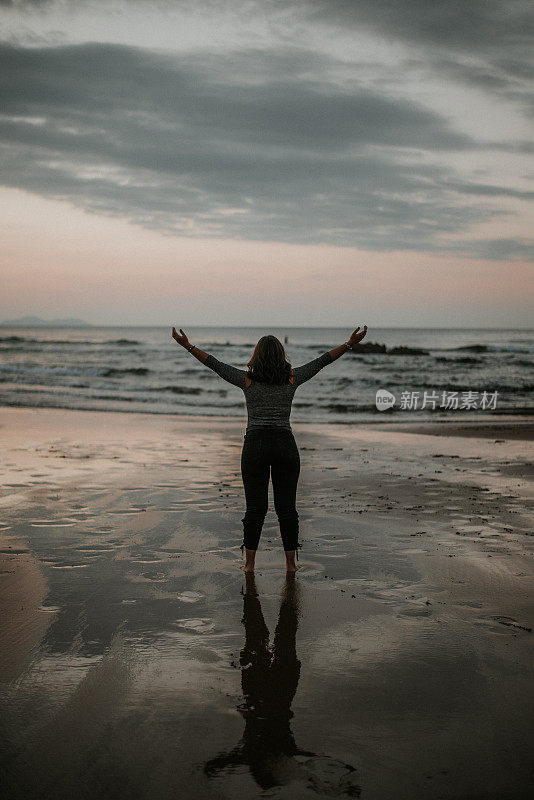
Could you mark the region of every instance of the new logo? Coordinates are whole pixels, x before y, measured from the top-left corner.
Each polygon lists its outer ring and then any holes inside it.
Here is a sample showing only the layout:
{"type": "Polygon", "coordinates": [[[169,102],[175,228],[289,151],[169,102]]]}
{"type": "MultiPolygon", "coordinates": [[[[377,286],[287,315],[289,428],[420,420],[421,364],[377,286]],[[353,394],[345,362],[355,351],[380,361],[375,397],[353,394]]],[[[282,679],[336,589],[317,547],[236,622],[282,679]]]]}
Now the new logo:
{"type": "Polygon", "coordinates": [[[385,410],[393,406],[395,402],[395,396],[388,391],[383,389],[380,389],[376,391],[375,401],[376,407],[379,411],[385,410]]]}

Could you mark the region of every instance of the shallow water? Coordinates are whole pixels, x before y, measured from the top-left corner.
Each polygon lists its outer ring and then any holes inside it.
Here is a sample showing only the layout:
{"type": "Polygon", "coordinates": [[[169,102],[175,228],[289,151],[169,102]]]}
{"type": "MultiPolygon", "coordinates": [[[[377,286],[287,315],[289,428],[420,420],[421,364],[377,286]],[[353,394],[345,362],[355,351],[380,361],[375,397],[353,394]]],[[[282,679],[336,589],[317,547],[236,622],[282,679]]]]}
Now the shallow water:
{"type": "MultiPolygon", "coordinates": [[[[348,354],[320,372],[311,382],[300,387],[293,403],[293,419],[350,422],[388,418],[417,420],[444,417],[491,417],[493,413],[521,414],[534,412],[534,330],[370,329],[366,341],[384,344],[390,349],[399,346],[426,349],[429,355],[348,354]],[[377,412],[374,397],[379,388],[395,394],[395,404],[390,410],[377,412]],[[415,407],[402,409],[402,393],[418,393],[415,407]],[[444,407],[451,392],[458,392],[458,409],[448,410],[444,407]],[[487,391],[486,407],[496,391],[495,407],[483,408],[482,393],[487,391]],[[471,407],[466,392],[478,392],[471,407]],[[428,399],[423,408],[425,391],[428,399]]],[[[0,326],[0,404],[159,413],[244,416],[245,406],[242,391],[222,381],[214,372],[205,368],[172,340],[170,327],[11,328],[0,326]]],[[[224,362],[245,370],[256,340],[267,332],[285,340],[288,359],[297,367],[343,342],[351,331],[333,328],[202,328],[188,328],[189,339],[224,362]]]]}

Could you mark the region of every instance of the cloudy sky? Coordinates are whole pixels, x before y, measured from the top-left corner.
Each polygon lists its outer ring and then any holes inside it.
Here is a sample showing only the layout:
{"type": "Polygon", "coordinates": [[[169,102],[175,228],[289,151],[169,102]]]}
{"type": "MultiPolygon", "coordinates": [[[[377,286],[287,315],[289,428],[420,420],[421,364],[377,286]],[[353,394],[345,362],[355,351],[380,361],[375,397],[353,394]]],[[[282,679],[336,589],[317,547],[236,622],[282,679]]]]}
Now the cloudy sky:
{"type": "Polygon", "coordinates": [[[236,324],[508,327],[532,325],[534,241],[533,236],[534,10],[530,0],[226,0],[37,1],[0,0],[0,182],[3,279],[0,319],[26,314],[81,317],[101,324],[236,324]]]}

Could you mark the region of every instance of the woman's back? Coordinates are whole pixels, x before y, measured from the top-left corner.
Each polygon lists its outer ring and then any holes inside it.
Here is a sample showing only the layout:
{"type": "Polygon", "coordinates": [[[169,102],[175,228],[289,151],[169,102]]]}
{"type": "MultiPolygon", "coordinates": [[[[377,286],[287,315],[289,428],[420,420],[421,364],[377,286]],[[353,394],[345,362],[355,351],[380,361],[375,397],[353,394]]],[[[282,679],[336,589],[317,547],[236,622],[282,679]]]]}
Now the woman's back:
{"type": "Polygon", "coordinates": [[[271,385],[258,382],[253,380],[244,391],[247,408],[248,418],[247,430],[257,427],[278,427],[290,429],[290,418],[292,403],[296,388],[295,383],[289,383],[281,385],[271,385]]]}
{"type": "Polygon", "coordinates": [[[248,417],[247,430],[259,427],[270,427],[290,429],[290,417],[293,398],[297,387],[311,378],[321,369],[332,361],[331,354],[327,352],[317,358],[293,370],[292,381],[280,385],[264,383],[247,378],[247,372],[219,361],[212,354],[205,360],[205,365],[211,368],[225,380],[242,389],[245,395],[248,417]]]}

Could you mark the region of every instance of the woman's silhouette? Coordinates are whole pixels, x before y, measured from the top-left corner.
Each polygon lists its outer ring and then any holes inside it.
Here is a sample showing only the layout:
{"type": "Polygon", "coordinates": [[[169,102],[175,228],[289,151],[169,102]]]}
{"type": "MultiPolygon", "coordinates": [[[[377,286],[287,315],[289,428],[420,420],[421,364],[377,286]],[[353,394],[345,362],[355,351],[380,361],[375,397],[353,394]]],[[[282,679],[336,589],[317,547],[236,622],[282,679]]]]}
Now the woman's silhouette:
{"type": "Polygon", "coordinates": [[[263,615],[253,573],[246,574],[246,588],[243,594],[244,610],[242,621],[245,628],[245,643],[240,655],[241,681],[244,702],[237,708],[246,720],[242,738],[232,750],[222,753],[205,764],[204,773],[213,779],[226,771],[234,772],[241,766],[247,766],[257,784],[264,790],[297,781],[316,791],[359,797],[360,789],[355,768],[342,762],[297,747],[290,725],[293,714],[291,706],[299,681],[301,665],[296,652],[296,636],[298,625],[300,588],[294,574],[289,572],[286,577],[272,649],[269,648],[269,633],[263,615]]]}
{"type": "Polygon", "coordinates": [[[228,382],[242,389],[245,395],[248,417],[241,458],[241,468],[246,500],[246,510],[243,519],[244,538],[242,546],[246,551],[245,565],[241,568],[246,572],[254,572],[255,558],[268,505],[268,478],[272,478],[274,502],[286,557],[286,571],[296,572],[295,553],[298,557],[299,516],[296,507],[296,494],[300,468],[300,456],[290,424],[291,406],[296,389],[323,368],[352,348],[366,336],[367,326],[361,331],[358,326],[348,341],[295,369],[288,363],[283,345],[275,336],[269,335],[260,338],[248,363],[248,371],[238,369],[219,360],[190,343],[183,330],[172,329],[172,337],[201,362],[228,382]]]}

